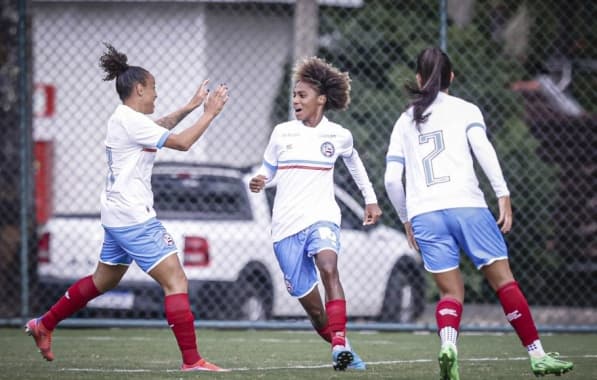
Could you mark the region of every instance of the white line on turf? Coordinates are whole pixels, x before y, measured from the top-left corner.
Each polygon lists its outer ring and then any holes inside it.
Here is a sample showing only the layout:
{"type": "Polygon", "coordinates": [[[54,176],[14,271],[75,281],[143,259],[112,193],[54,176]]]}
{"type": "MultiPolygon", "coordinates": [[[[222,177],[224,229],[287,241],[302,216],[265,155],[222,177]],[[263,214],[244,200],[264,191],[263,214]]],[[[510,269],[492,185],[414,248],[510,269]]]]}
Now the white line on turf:
{"type": "MultiPolygon", "coordinates": [[[[70,372],[86,372],[109,373],[134,373],[157,372],[180,372],[176,369],[159,370],[151,369],[119,369],[85,368],[62,368],[61,371],[70,372]]],[[[317,365],[303,365],[248,368],[249,367],[231,368],[228,369],[232,371],[267,371],[291,369],[309,369],[326,368],[331,367],[331,364],[319,364],[317,365]]],[[[399,364],[410,364],[435,362],[435,360],[429,359],[413,359],[411,360],[370,361],[366,363],[369,366],[399,364]]],[[[522,357],[499,358],[495,357],[477,358],[459,358],[459,361],[474,362],[503,361],[513,361],[528,360],[528,356],[522,357]]],[[[580,358],[597,358],[597,354],[593,355],[563,356],[560,357],[569,359],[580,358]]]]}

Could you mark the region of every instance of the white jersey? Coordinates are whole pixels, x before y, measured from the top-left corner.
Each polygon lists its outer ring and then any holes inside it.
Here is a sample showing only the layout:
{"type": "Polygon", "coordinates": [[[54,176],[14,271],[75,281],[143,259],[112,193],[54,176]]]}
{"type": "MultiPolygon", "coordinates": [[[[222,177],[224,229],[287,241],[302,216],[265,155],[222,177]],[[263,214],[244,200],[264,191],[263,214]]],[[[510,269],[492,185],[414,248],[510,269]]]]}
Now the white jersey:
{"type": "Polygon", "coordinates": [[[101,223],[107,227],[123,227],[143,223],[156,215],[153,205],[153,194],[151,188],[151,176],[157,149],[162,147],[169,135],[169,131],[155,123],[148,116],[136,111],[125,105],[119,105],[108,121],[107,135],[105,142],[108,168],[105,187],[101,196],[101,223]]]}
{"type": "Polygon", "coordinates": [[[413,120],[412,107],[401,115],[394,127],[387,155],[386,189],[403,222],[423,213],[445,209],[461,207],[487,207],[486,203],[473,167],[472,149],[484,172],[487,176],[497,197],[509,195],[495,151],[487,139],[484,120],[478,107],[459,98],[440,92],[435,100],[425,112],[430,114],[426,122],[419,125],[420,131],[413,120]],[[388,174],[402,176],[402,164],[406,172],[406,216],[400,204],[402,200],[392,190],[397,186],[387,186],[397,183],[401,178],[388,178],[388,174]],[[392,163],[399,164],[399,174],[390,171],[392,163]]]}
{"type": "Polygon", "coordinates": [[[333,178],[334,166],[338,157],[342,157],[365,200],[366,204],[378,203],[374,191],[358,153],[353,147],[353,139],[350,131],[324,117],[316,127],[305,126],[301,121],[296,120],[283,123],[275,126],[264,154],[264,162],[258,173],[267,177],[269,182],[274,181],[277,187],[272,216],[272,238],[274,242],[294,234],[319,221],[328,221],[340,225],[341,213],[335,199],[333,178]]]}

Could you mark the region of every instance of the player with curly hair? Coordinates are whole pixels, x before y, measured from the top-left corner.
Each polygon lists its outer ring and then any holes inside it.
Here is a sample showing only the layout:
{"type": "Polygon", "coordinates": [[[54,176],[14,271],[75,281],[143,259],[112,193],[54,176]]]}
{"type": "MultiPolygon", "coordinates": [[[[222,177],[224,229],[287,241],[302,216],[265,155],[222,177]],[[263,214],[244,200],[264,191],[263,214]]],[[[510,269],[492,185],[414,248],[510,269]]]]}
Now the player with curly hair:
{"type": "Polygon", "coordinates": [[[272,215],[272,236],[274,251],[283,274],[290,295],[296,297],[307,313],[314,327],[323,339],[331,343],[333,367],[338,370],[351,369],[366,370],[366,365],[351,347],[346,336],[347,313],[345,297],[338,270],[338,261],[340,254],[340,228],[341,214],[334,195],[334,168],[336,160],[341,157],[362,193],[366,204],[363,225],[375,224],[381,215],[376,196],[364,166],[353,144],[353,137],[349,130],[327,119],[324,115],[325,110],[346,110],[350,102],[350,77],[320,58],[312,57],[301,61],[294,67],[292,105],[297,119],[282,123],[274,128],[264,154],[262,166],[251,180],[249,185],[252,192],[259,192],[269,183],[277,185],[272,215]],[[318,287],[318,269],[325,292],[325,308],[318,287]]]}

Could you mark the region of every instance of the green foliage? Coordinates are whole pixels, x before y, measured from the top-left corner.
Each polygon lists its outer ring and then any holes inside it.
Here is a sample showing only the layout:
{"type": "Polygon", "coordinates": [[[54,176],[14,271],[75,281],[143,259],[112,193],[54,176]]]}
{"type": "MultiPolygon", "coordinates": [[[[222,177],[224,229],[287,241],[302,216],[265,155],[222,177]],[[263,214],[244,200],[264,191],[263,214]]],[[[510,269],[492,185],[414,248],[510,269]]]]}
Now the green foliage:
{"type": "MultiPolygon", "coordinates": [[[[545,282],[549,283],[552,275],[558,272],[562,265],[562,257],[547,249],[550,242],[558,232],[556,224],[552,220],[557,201],[559,169],[556,165],[544,162],[537,154],[539,143],[530,132],[528,126],[518,118],[512,118],[495,134],[494,144],[502,163],[504,175],[509,185],[513,205],[514,221],[512,232],[506,236],[508,244],[513,272],[531,299],[539,301],[536,294],[541,294],[544,288],[538,285],[545,282]]],[[[495,206],[498,200],[489,199],[495,206]]],[[[489,189],[487,181],[484,188],[489,189]]],[[[491,192],[486,189],[486,194],[491,192]]]]}
{"type": "MultiPolygon", "coordinates": [[[[416,54],[426,46],[438,44],[438,15],[437,1],[404,4],[399,8],[394,4],[370,1],[362,10],[355,10],[347,22],[340,22],[331,11],[322,15],[322,32],[334,36],[335,43],[321,48],[321,55],[350,72],[353,79],[353,102],[349,112],[332,115],[333,119],[351,129],[375,187],[383,196],[383,175],[385,168],[385,155],[393,124],[409,103],[402,88],[405,83],[413,80],[416,54]]],[[[504,54],[500,41],[492,37],[490,12],[477,12],[473,22],[463,27],[451,26],[448,31],[448,48],[455,70],[455,79],[450,93],[476,103],[483,112],[489,132],[492,136],[514,199],[517,221],[516,229],[509,238],[514,269],[527,269],[517,264],[516,257],[524,254],[527,259],[519,261],[526,266],[536,264],[543,256],[547,238],[553,234],[549,216],[552,211],[555,189],[555,169],[542,162],[536,154],[537,143],[522,120],[522,100],[509,89],[510,84],[528,75],[522,63],[504,54]]],[[[475,302],[487,301],[489,290],[479,271],[463,259],[463,269],[468,300],[475,302]]],[[[387,197],[380,196],[380,204],[385,213],[385,223],[398,225],[398,219],[387,197]]],[[[497,203],[491,196],[493,192],[485,181],[484,190],[492,207],[497,203]]],[[[347,175],[339,169],[342,179],[347,175]]]]}
{"type": "MultiPolygon", "coordinates": [[[[492,137],[492,142],[495,148],[511,193],[514,217],[513,230],[505,237],[508,243],[511,266],[523,289],[532,289],[536,279],[533,275],[539,267],[555,270],[559,264],[558,258],[547,251],[546,246],[556,232],[551,219],[555,205],[557,190],[557,167],[541,160],[536,153],[539,143],[530,132],[528,126],[517,117],[510,117],[492,137]],[[517,276],[519,272],[525,276],[517,276]]],[[[467,288],[467,300],[472,301],[493,300],[494,296],[488,297],[491,291],[482,280],[482,275],[472,266],[463,266],[467,288]]],[[[496,199],[489,183],[481,170],[477,167],[481,188],[487,196],[487,202],[496,217],[499,213],[496,199]]]]}
{"type": "MultiPolygon", "coordinates": [[[[409,101],[403,88],[404,84],[413,81],[416,56],[424,47],[438,45],[439,27],[439,8],[436,1],[400,2],[400,6],[396,2],[370,1],[363,8],[353,10],[349,16],[332,8],[322,12],[321,32],[327,42],[320,50],[320,54],[343,69],[349,71],[353,80],[353,100],[349,112],[330,114],[330,118],[351,129],[355,138],[355,145],[360,152],[376,189],[383,196],[383,174],[385,170],[385,155],[394,123],[407,106],[409,101]]],[[[502,54],[500,46],[492,40],[486,27],[487,19],[482,14],[466,27],[450,27],[448,31],[448,50],[454,63],[456,78],[451,90],[453,94],[478,104],[483,111],[490,130],[501,128],[507,119],[522,113],[520,104],[507,87],[522,76],[523,68],[519,63],[502,54]]],[[[385,222],[397,225],[398,219],[387,197],[381,196],[380,203],[385,213],[385,222]]],[[[344,179],[344,174],[340,168],[340,176],[344,179]]]]}

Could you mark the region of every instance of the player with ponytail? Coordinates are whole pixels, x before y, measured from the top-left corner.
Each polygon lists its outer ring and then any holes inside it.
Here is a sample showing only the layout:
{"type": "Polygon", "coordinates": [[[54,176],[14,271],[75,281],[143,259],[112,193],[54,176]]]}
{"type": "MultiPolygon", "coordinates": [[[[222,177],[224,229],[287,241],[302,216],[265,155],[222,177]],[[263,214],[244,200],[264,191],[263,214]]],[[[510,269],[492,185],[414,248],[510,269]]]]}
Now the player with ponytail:
{"type": "Polygon", "coordinates": [[[386,158],[385,186],[390,199],[404,225],[410,246],[420,251],[426,268],[432,275],[441,295],[435,312],[441,344],[439,356],[440,380],[459,380],[456,342],[459,333],[464,297],[464,285],[460,269],[460,251],[463,250],[485,277],[496,293],[505,315],[529,353],[532,371],[537,375],[565,373],[573,368],[573,364],[544,352],[528,303],[510,269],[507,249],[502,233],[508,233],[512,225],[512,212],[510,196],[495,150],[487,137],[485,123],[479,107],[447,93],[454,76],[450,60],[446,53],[435,47],[422,50],[417,59],[416,76],[417,86],[406,85],[412,102],[395,124],[386,158]],[[487,177],[498,200],[499,214],[497,221],[490,212],[479,186],[473,165],[473,153],[487,177]],[[405,171],[406,193],[402,180],[405,171]]]}
{"type": "Polygon", "coordinates": [[[104,241],[95,273],[76,281],[57,302],[41,317],[30,320],[26,325],[27,332],[33,337],[42,357],[49,361],[55,360],[51,345],[52,334],[58,323],[86,306],[89,301],[117,286],[133,260],[162,287],[165,295],[164,306],[167,321],[173,332],[181,352],[183,371],[223,371],[219,367],[203,359],[198,351],[194,327],[194,317],[191,311],[188,294],[188,281],[179,260],[175,243],[160,221],[156,219],[151,188],[151,174],[157,150],[164,148],[187,151],[200,137],[223,108],[228,98],[226,85],[219,85],[210,95],[207,88],[208,80],[204,81],[189,102],[178,110],[154,122],[148,115],[153,113],[156,97],[155,80],[152,74],[142,67],[128,65],[126,55],[117,51],[113,46],[106,44],[107,51],[100,57],[100,66],[105,72],[104,81],[115,80],[117,93],[122,103],[118,105],[108,121],[105,145],[107,167],[104,187],[101,197],[101,222],[104,229],[104,241]],[[190,127],[177,134],[170,131],[186,116],[204,103],[204,112],[190,127]]]}

